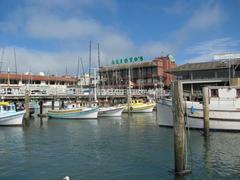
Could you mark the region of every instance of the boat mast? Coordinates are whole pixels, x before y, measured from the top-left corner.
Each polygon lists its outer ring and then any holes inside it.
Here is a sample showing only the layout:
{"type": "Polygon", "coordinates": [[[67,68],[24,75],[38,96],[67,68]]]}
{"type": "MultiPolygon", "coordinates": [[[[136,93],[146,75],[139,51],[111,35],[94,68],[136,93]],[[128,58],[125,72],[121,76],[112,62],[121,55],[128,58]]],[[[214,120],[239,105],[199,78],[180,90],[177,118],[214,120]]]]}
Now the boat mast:
{"type": "Polygon", "coordinates": [[[131,76],[130,71],[130,67],[129,65],[128,72],[128,83],[129,81],[128,86],[128,114],[130,112],[130,108],[131,96],[131,76]]]}
{"type": "Polygon", "coordinates": [[[89,103],[91,101],[90,92],[90,84],[91,76],[90,78],[91,68],[91,41],[90,39],[89,50],[89,80],[88,84],[89,88],[89,103]]]}
{"type": "Polygon", "coordinates": [[[78,57],[77,70],[76,77],[78,80],[79,76],[79,68],[80,64],[79,59],[79,55],[78,57]]]}
{"type": "Polygon", "coordinates": [[[9,66],[7,70],[8,76],[7,75],[8,80],[7,82],[8,84],[8,88],[10,85],[10,73],[9,75],[10,71],[10,69],[9,66]]]}
{"type": "MultiPolygon", "coordinates": [[[[77,70],[76,78],[77,80],[77,90],[79,94],[79,68],[80,64],[79,59],[79,55],[78,57],[77,70]]],[[[80,88],[82,92],[82,87],[80,83],[80,88]]]]}
{"type": "Polygon", "coordinates": [[[17,65],[16,56],[15,47],[14,49],[14,55],[15,67],[15,72],[17,75],[17,65]]]}
{"type": "Polygon", "coordinates": [[[97,102],[97,92],[96,89],[97,91],[96,82],[97,78],[96,77],[96,68],[94,68],[94,101],[97,102]]]}
{"type": "Polygon", "coordinates": [[[82,60],[82,58],[80,58],[82,69],[84,80],[84,84],[86,87],[86,81],[84,68],[82,60]]]}
{"type": "MultiPolygon", "coordinates": [[[[100,69],[100,65],[101,67],[100,60],[100,47],[98,42],[98,72],[100,69]]],[[[100,93],[100,97],[101,95],[101,89],[100,76],[100,72],[98,75],[98,81],[100,93]]]]}

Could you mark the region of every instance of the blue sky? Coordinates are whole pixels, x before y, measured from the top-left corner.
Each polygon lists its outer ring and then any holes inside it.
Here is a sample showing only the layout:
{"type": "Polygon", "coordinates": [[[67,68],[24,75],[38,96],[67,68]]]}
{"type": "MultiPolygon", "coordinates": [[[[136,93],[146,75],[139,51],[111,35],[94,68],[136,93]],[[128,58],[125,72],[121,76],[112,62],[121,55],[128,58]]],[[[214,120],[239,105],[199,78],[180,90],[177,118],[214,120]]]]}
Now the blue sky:
{"type": "Polygon", "coordinates": [[[188,62],[211,60],[213,54],[231,52],[240,52],[240,14],[239,10],[240,4],[240,0],[232,0],[226,1],[222,0],[207,0],[191,1],[178,0],[174,1],[162,0],[52,0],[0,0],[0,59],[3,63],[2,70],[8,66],[13,70],[14,58],[13,48],[15,48],[18,66],[18,70],[22,72],[28,71],[37,72],[41,71],[48,72],[52,74],[64,74],[67,65],[69,74],[75,75],[78,56],[82,58],[86,70],[88,65],[88,54],[89,40],[92,40],[92,55],[93,67],[97,67],[97,43],[100,44],[102,65],[109,64],[112,59],[134,56],[143,56],[147,59],[152,59],[157,56],[171,54],[175,57],[177,64],[182,64],[188,62]]]}

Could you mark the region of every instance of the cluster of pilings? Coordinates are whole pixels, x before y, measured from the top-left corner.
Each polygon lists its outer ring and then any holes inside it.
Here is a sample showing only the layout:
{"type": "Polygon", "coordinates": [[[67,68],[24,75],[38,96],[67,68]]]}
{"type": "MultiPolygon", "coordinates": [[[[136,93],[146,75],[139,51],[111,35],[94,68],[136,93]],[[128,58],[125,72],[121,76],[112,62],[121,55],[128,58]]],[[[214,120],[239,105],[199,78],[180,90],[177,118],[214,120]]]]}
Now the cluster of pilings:
{"type": "MultiPolygon", "coordinates": [[[[185,115],[186,117],[185,110],[184,104],[183,91],[182,84],[180,81],[177,81],[173,82],[172,90],[173,100],[172,99],[173,104],[173,108],[174,136],[174,148],[175,170],[175,174],[180,175],[185,175],[191,173],[191,169],[188,169],[190,168],[186,166],[187,161],[186,157],[186,148],[187,150],[186,143],[186,128],[185,115]]],[[[203,134],[207,139],[209,136],[209,91],[208,87],[203,87],[203,101],[204,129],[203,134]]]]}

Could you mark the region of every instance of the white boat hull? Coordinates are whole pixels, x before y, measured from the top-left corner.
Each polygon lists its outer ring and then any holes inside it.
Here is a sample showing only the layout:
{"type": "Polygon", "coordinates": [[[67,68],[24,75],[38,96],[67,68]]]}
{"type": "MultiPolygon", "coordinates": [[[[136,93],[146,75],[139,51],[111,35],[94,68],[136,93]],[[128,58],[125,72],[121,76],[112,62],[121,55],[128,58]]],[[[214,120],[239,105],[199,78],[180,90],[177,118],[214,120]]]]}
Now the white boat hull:
{"type": "MultiPolygon", "coordinates": [[[[209,128],[213,130],[223,130],[236,131],[240,131],[240,111],[236,111],[234,112],[230,110],[220,111],[222,110],[218,110],[214,109],[216,110],[210,110],[209,113],[210,120],[209,121],[209,128]]],[[[164,102],[164,99],[163,101],[158,103],[157,106],[157,115],[158,121],[160,126],[166,126],[173,127],[173,116],[171,103],[170,105],[169,102],[164,102]]],[[[203,114],[202,109],[198,109],[192,112],[191,114],[191,110],[192,109],[188,108],[188,114],[187,118],[188,122],[190,128],[201,129],[203,129],[203,114]]]]}
{"type": "Polygon", "coordinates": [[[0,126],[5,126],[22,125],[23,123],[23,118],[25,111],[18,111],[20,112],[5,113],[1,114],[0,117],[0,126]]]}
{"type": "Polygon", "coordinates": [[[99,113],[98,111],[98,116],[101,117],[120,117],[122,114],[124,108],[122,107],[112,107],[108,108],[109,107],[105,108],[100,108],[99,113]]]}
{"type": "Polygon", "coordinates": [[[61,112],[61,113],[54,111],[49,111],[48,113],[48,117],[52,118],[67,119],[96,119],[98,115],[99,108],[84,108],[82,111],[78,112],[69,112],[71,113],[64,112],[59,111],[61,112]]]}

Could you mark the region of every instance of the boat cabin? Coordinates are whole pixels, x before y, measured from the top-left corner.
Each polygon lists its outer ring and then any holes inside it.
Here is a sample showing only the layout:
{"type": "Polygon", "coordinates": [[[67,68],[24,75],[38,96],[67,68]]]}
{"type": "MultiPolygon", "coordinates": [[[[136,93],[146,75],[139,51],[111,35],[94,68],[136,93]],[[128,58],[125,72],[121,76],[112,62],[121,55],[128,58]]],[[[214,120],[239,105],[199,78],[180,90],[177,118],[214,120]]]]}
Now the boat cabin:
{"type": "Polygon", "coordinates": [[[240,87],[230,86],[213,86],[209,87],[209,96],[211,103],[220,104],[240,104],[240,87]]]}
{"type": "Polygon", "coordinates": [[[144,102],[144,100],[142,99],[135,99],[130,102],[133,104],[145,103],[144,102]]]}
{"type": "Polygon", "coordinates": [[[16,108],[14,104],[10,104],[5,102],[1,102],[0,105],[0,112],[7,112],[5,111],[10,112],[15,112],[16,110],[16,108]]]}

